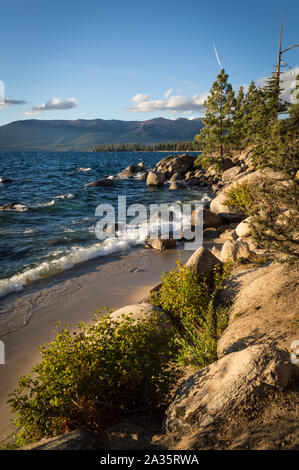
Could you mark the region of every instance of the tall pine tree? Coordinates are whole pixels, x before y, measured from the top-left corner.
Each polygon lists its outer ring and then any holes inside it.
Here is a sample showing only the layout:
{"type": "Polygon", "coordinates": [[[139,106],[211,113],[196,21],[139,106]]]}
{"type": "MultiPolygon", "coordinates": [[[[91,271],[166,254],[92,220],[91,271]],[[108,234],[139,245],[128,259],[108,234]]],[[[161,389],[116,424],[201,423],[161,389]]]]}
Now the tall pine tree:
{"type": "Polygon", "coordinates": [[[232,142],[230,133],[232,126],[233,111],[235,106],[235,101],[234,92],[231,85],[227,81],[228,77],[223,68],[213,84],[208,97],[204,105],[206,109],[205,117],[202,119],[205,126],[199,134],[195,136],[195,140],[200,143],[203,150],[203,155],[206,156],[217,153],[222,157],[230,153],[232,142]]]}

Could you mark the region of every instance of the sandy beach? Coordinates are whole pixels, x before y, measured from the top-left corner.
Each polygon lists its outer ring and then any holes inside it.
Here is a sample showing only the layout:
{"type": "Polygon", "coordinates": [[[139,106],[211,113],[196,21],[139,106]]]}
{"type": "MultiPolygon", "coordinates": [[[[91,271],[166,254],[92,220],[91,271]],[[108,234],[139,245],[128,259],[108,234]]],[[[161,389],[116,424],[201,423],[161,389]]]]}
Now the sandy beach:
{"type": "MultiPolygon", "coordinates": [[[[0,309],[0,324],[1,338],[5,344],[6,364],[0,366],[0,442],[5,440],[15,431],[11,420],[13,416],[7,403],[8,396],[15,388],[21,376],[30,372],[32,366],[39,361],[40,357],[38,346],[52,340],[55,335],[54,326],[58,321],[74,324],[82,320],[88,322],[92,320],[96,310],[102,307],[118,309],[123,306],[139,302],[149,294],[149,290],[160,282],[161,272],[175,267],[179,249],[160,252],[151,249],[139,248],[129,253],[108,256],[84,263],[60,274],[32,284],[19,293],[10,295],[2,299],[0,309]]],[[[192,252],[180,250],[183,263],[191,256],[192,252]]],[[[206,246],[213,246],[216,242],[221,243],[220,239],[209,242],[206,246]]]]}

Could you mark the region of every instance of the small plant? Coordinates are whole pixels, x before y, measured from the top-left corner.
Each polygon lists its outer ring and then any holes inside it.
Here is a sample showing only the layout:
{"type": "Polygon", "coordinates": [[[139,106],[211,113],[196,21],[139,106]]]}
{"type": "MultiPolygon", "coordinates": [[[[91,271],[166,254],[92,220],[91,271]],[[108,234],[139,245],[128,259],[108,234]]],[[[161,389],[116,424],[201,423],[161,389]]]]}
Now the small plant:
{"type": "Polygon", "coordinates": [[[200,367],[204,367],[217,359],[217,340],[227,325],[227,309],[223,307],[215,308],[215,297],[217,292],[230,272],[230,266],[226,265],[221,269],[217,267],[212,278],[208,280],[203,276],[198,275],[189,268],[181,264],[180,260],[177,261],[177,269],[163,274],[162,279],[162,284],[159,292],[154,293],[151,300],[154,304],[159,306],[171,316],[177,328],[176,344],[178,345],[177,363],[181,366],[185,366],[191,364],[200,367]]]}
{"type": "Polygon", "coordinates": [[[249,214],[256,209],[256,200],[254,196],[254,188],[246,182],[243,182],[233,187],[226,192],[226,198],[225,204],[228,206],[235,207],[245,214],[249,214]]]}
{"type": "Polygon", "coordinates": [[[131,413],[140,408],[145,412],[152,412],[163,409],[166,405],[177,376],[177,368],[169,366],[173,360],[174,344],[171,330],[159,328],[159,319],[155,314],[145,320],[136,322],[127,317],[119,323],[106,316],[101,318],[97,324],[87,325],[80,322],[78,331],[73,333],[67,328],[60,329],[58,324],[56,339],[51,343],[41,347],[42,361],[32,369],[32,375],[22,377],[9,402],[13,411],[17,412],[16,426],[20,429],[16,439],[19,446],[47,437],[51,437],[78,428],[85,428],[97,433],[102,431],[107,422],[127,413],[131,413]]]}

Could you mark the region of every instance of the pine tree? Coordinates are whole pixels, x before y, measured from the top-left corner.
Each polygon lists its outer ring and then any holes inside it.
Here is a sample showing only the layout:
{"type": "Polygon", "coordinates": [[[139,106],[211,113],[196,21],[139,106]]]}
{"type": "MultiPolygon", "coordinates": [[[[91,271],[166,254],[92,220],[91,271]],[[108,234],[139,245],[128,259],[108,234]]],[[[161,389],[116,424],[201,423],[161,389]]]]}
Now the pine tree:
{"type": "Polygon", "coordinates": [[[232,141],[230,133],[232,126],[233,119],[232,119],[235,102],[234,92],[231,85],[227,81],[228,77],[223,68],[213,84],[208,97],[204,105],[206,109],[205,117],[202,119],[205,126],[199,134],[195,136],[195,140],[201,144],[203,149],[203,154],[207,156],[212,153],[219,152],[221,158],[225,154],[229,154],[232,146],[232,141]]]}

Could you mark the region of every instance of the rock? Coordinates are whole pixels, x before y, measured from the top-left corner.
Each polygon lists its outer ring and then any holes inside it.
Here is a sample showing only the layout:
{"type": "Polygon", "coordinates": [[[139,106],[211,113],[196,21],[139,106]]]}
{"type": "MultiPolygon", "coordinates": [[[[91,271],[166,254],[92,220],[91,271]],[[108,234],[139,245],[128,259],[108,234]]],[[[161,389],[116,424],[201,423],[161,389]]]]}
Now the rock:
{"type": "Polygon", "coordinates": [[[216,228],[212,227],[207,227],[203,232],[204,241],[205,240],[211,239],[218,238],[219,234],[218,230],[216,228]]]}
{"type": "Polygon", "coordinates": [[[237,240],[238,236],[235,231],[234,229],[229,229],[220,234],[220,238],[224,239],[225,240],[237,240]]]}
{"type": "Polygon", "coordinates": [[[176,246],[176,242],[171,236],[167,239],[162,239],[161,237],[152,239],[149,239],[146,241],[147,245],[159,251],[163,251],[171,248],[175,248],[176,246]]]}
{"type": "Polygon", "coordinates": [[[220,255],[221,259],[223,262],[232,261],[236,261],[236,248],[235,243],[231,240],[226,240],[222,247],[220,255]]]}
{"type": "Polygon", "coordinates": [[[69,433],[47,439],[44,439],[35,443],[21,448],[21,450],[96,450],[97,439],[94,435],[86,431],[80,430],[76,430],[69,433]]]}
{"type": "Polygon", "coordinates": [[[182,179],[182,174],[179,172],[175,172],[170,179],[170,182],[174,182],[178,180],[182,179]]]}
{"type": "Polygon", "coordinates": [[[148,176],[147,174],[146,185],[149,186],[160,186],[164,185],[165,180],[165,176],[161,173],[154,171],[149,171],[148,176]]]}
{"type": "Polygon", "coordinates": [[[97,186],[104,187],[113,187],[115,186],[115,182],[111,179],[105,178],[106,179],[102,179],[91,182],[86,184],[85,186],[88,187],[93,187],[97,186]]]}
{"type": "Polygon", "coordinates": [[[250,223],[250,216],[243,221],[238,224],[235,230],[236,233],[238,237],[244,238],[250,236],[251,232],[250,223]]]}
{"type": "Polygon", "coordinates": [[[253,254],[249,248],[248,244],[245,242],[241,240],[234,241],[232,240],[226,240],[222,247],[221,252],[221,258],[223,262],[230,261],[236,262],[239,259],[245,259],[249,260],[252,258],[253,254]]]}
{"type": "Polygon", "coordinates": [[[278,180],[283,178],[282,172],[277,172],[269,168],[264,168],[266,169],[256,171],[252,173],[244,174],[240,174],[235,178],[233,182],[217,193],[217,196],[212,200],[210,208],[212,212],[217,214],[226,222],[239,222],[245,217],[234,207],[230,207],[225,204],[227,198],[227,194],[231,189],[236,187],[240,184],[244,183],[253,184],[258,184],[264,179],[273,179],[278,180]]]}
{"type": "Polygon", "coordinates": [[[176,181],[175,181],[171,183],[168,189],[171,190],[185,189],[186,187],[184,183],[176,181]]]}
{"type": "Polygon", "coordinates": [[[136,166],[139,172],[140,171],[145,171],[146,169],[146,167],[145,162],[141,161],[142,162],[139,162],[136,166]]]}
{"type": "Polygon", "coordinates": [[[199,274],[203,274],[209,276],[213,274],[214,269],[216,265],[222,265],[221,261],[213,255],[210,251],[203,247],[201,247],[194,252],[185,265],[194,271],[199,274]]]}
{"type": "Polygon", "coordinates": [[[221,261],[221,251],[214,246],[213,247],[211,250],[211,253],[219,260],[221,261]]]}
{"type": "Polygon", "coordinates": [[[256,407],[256,401],[266,396],[270,391],[285,388],[292,374],[289,356],[285,351],[280,350],[269,344],[252,345],[241,351],[231,353],[195,374],[182,383],[176,392],[170,405],[167,409],[165,427],[167,432],[190,432],[203,429],[223,419],[233,420],[243,409],[247,411],[256,407]]]}
{"type": "Polygon", "coordinates": [[[195,226],[196,225],[196,221],[197,215],[202,209],[203,211],[203,224],[204,228],[211,227],[217,227],[221,225],[222,221],[220,217],[216,214],[213,213],[207,208],[200,209],[202,208],[200,207],[192,211],[191,218],[191,225],[195,226]]]}
{"type": "Polygon", "coordinates": [[[299,179],[299,170],[296,172],[295,179],[299,179]]]}
{"type": "Polygon", "coordinates": [[[5,211],[9,210],[22,211],[27,210],[27,206],[24,205],[18,202],[13,202],[4,205],[0,207],[0,211],[5,211]]]}
{"type": "Polygon", "coordinates": [[[242,172],[242,170],[240,166],[233,166],[233,167],[226,170],[222,173],[222,179],[223,181],[227,181],[231,180],[240,173],[242,172]]]}
{"type": "Polygon", "coordinates": [[[139,178],[139,180],[144,181],[146,181],[147,180],[148,172],[146,172],[142,174],[139,178]]]}
{"type": "Polygon", "coordinates": [[[235,273],[227,280],[225,286],[219,293],[219,301],[232,303],[230,310],[229,323],[218,343],[218,356],[221,357],[232,352],[239,351],[253,344],[260,344],[266,342],[274,342],[278,348],[289,350],[290,354],[292,341],[298,338],[298,328],[296,328],[296,320],[299,310],[298,281],[298,273],[297,269],[287,270],[281,264],[268,262],[261,267],[235,273]]]}
{"type": "Polygon", "coordinates": [[[142,302],[142,303],[130,305],[126,306],[115,311],[110,314],[110,318],[114,321],[121,322],[124,316],[129,316],[132,320],[136,321],[145,320],[151,316],[157,313],[161,321],[161,325],[165,326],[172,327],[172,322],[169,316],[165,313],[158,307],[155,306],[148,302],[142,302]]]}

